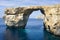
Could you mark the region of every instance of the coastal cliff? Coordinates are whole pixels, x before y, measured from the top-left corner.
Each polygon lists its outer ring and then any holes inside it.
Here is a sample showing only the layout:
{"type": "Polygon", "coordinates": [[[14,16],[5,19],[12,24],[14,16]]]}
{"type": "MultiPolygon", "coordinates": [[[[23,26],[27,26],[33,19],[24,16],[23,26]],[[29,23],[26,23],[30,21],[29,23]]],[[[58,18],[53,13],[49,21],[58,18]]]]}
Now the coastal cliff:
{"type": "Polygon", "coordinates": [[[27,21],[31,13],[34,11],[40,10],[41,12],[44,16],[44,27],[47,31],[52,33],[56,35],[60,35],[60,5],[54,5],[50,6],[31,6],[25,7],[11,8],[6,8],[5,13],[4,19],[7,26],[11,28],[13,27],[20,28],[25,28],[25,27],[27,23],[27,21]]]}

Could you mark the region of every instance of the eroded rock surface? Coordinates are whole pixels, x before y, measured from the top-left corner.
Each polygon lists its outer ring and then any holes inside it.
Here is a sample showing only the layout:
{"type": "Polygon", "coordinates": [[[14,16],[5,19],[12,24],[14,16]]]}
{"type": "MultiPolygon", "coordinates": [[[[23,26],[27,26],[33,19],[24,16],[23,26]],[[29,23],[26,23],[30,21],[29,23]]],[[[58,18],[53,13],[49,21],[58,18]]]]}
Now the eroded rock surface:
{"type": "Polygon", "coordinates": [[[8,27],[14,27],[25,28],[25,27],[27,23],[27,21],[31,13],[34,11],[40,10],[41,12],[44,16],[44,23],[45,27],[43,27],[47,29],[46,30],[56,35],[60,35],[60,5],[54,5],[50,6],[32,6],[24,7],[12,8],[8,8],[5,10],[5,14],[4,18],[5,22],[8,27]]]}

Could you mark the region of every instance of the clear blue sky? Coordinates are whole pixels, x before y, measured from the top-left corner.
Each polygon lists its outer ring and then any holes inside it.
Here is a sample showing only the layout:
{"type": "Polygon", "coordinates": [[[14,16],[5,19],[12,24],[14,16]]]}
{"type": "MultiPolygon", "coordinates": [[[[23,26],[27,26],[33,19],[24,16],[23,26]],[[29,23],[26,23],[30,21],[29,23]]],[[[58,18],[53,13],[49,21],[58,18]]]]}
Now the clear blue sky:
{"type": "MultiPolygon", "coordinates": [[[[56,4],[60,4],[60,0],[0,0],[0,17],[1,19],[4,15],[4,8],[11,7],[15,7],[24,6],[28,6],[39,5],[37,6],[42,5],[51,5],[56,4]]],[[[35,12],[33,12],[30,17],[33,18],[35,17],[33,16],[39,15],[39,11],[35,12]]]]}

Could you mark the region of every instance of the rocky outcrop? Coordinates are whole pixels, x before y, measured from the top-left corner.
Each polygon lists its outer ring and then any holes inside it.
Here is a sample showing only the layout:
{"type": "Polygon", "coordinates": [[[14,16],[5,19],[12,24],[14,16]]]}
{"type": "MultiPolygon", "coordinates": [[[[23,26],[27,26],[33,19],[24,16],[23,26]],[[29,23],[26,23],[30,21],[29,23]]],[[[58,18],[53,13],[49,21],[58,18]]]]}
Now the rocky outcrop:
{"type": "Polygon", "coordinates": [[[44,24],[47,31],[52,33],[56,35],[60,35],[60,5],[56,5],[54,6],[45,7],[44,9],[45,13],[44,17],[45,15],[44,24]]]}
{"type": "Polygon", "coordinates": [[[45,27],[47,31],[52,33],[56,35],[60,35],[60,5],[54,5],[50,6],[32,6],[24,7],[12,8],[8,8],[5,10],[5,14],[4,19],[7,26],[13,28],[11,27],[21,28],[25,28],[25,27],[27,23],[27,21],[31,13],[34,11],[40,10],[41,12],[44,16],[44,27],[45,25],[44,29],[45,27]]]}
{"type": "Polygon", "coordinates": [[[34,11],[39,10],[40,7],[38,6],[33,7],[35,6],[30,6],[28,7],[24,7],[12,8],[8,8],[5,10],[5,14],[4,19],[7,26],[12,27],[12,26],[15,27],[20,27],[25,28],[25,27],[27,23],[27,19],[28,20],[30,14],[34,11]]]}

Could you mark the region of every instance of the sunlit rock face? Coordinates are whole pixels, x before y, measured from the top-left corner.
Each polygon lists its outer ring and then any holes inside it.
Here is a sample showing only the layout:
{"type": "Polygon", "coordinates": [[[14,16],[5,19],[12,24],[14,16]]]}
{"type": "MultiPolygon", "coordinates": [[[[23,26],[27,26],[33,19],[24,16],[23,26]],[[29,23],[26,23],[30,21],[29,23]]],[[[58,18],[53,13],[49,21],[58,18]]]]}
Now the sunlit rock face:
{"type": "Polygon", "coordinates": [[[60,5],[54,5],[56,6],[52,6],[44,8],[45,12],[45,17],[44,21],[45,27],[47,31],[52,33],[56,35],[60,35],[60,5]]]}
{"type": "Polygon", "coordinates": [[[44,29],[45,27],[47,31],[52,33],[56,35],[60,35],[60,5],[54,5],[50,6],[32,6],[24,7],[12,8],[8,8],[5,10],[5,14],[4,18],[5,22],[8,27],[14,27],[21,28],[25,28],[25,27],[27,23],[27,21],[31,13],[34,11],[40,10],[41,12],[44,16],[44,29]]]}
{"type": "Polygon", "coordinates": [[[26,24],[26,22],[28,18],[28,15],[26,14],[26,16],[24,15],[23,8],[10,8],[10,9],[7,8],[5,11],[5,13],[6,15],[4,16],[5,22],[8,27],[22,27],[23,28],[25,27],[26,24]],[[26,19],[24,20],[24,17],[26,17],[26,19]],[[22,11],[21,10],[22,10],[22,11]],[[24,16],[23,16],[24,15],[24,16]]]}

